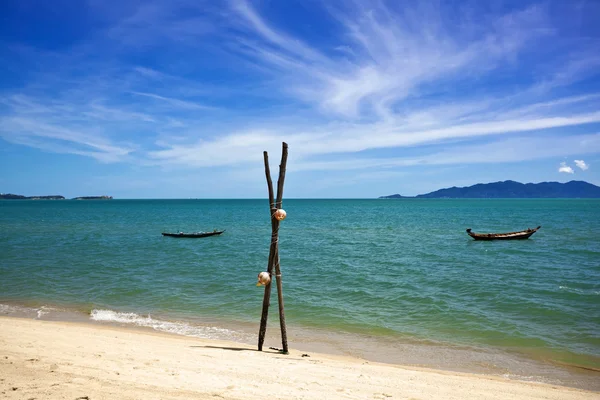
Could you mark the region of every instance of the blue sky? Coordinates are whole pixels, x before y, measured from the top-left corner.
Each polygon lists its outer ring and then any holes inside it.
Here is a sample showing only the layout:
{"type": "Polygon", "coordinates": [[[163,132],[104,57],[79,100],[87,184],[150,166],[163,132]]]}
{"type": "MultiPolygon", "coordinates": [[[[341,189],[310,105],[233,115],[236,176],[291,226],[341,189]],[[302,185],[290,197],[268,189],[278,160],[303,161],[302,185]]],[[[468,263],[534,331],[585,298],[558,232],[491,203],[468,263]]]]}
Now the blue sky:
{"type": "Polygon", "coordinates": [[[413,195],[447,187],[510,179],[525,182],[583,180],[600,185],[600,2],[596,1],[301,1],[95,0],[79,1],[3,0],[0,4],[0,191],[29,195],[58,194],[69,196],[109,194],[119,198],[259,198],[267,196],[261,151],[269,151],[273,172],[277,170],[282,140],[290,144],[285,196],[289,198],[340,197],[373,197],[395,193],[413,195]]]}

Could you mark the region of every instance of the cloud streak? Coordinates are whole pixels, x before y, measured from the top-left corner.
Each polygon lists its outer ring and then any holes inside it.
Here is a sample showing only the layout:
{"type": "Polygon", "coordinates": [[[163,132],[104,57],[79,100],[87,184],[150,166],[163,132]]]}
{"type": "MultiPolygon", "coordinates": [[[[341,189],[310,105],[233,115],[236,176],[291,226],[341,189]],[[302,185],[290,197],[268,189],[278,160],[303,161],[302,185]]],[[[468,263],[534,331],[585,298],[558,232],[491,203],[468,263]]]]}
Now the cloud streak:
{"type": "Polygon", "coordinates": [[[443,27],[442,23],[432,10],[415,9],[409,5],[401,11],[392,11],[382,2],[374,2],[344,10],[330,9],[333,20],[337,21],[341,29],[340,35],[344,41],[337,48],[351,49],[349,56],[340,58],[335,55],[327,55],[277,30],[261,18],[248,2],[236,1],[235,8],[246,22],[247,37],[257,36],[263,40],[245,39],[242,44],[249,57],[253,57],[258,64],[271,66],[279,78],[285,80],[290,92],[310,104],[318,104],[323,111],[349,118],[358,118],[374,111],[379,117],[391,116],[402,101],[423,91],[431,91],[432,87],[422,88],[433,83],[459,77],[464,72],[474,75],[483,74],[511,58],[525,47],[528,42],[546,33],[542,12],[536,6],[502,16],[493,22],[489,30],[482,35],[467,32],[472,27],[464,27],[461,32],[452,34],[443,27]],[[422,24],[414,24],[416,15],[422,20],[422,24]]]}
{"type": "Polygon", "coordinates": [[[142,96],[157,100],[171,105],[176,108],[184,109],[189,110],[213,110],[217,108],[213,107],[201,105],[190,101],[187,101],[166,97],[151,93],[135,92],[130,92],[133,94],[138,96],[142,96]]]}

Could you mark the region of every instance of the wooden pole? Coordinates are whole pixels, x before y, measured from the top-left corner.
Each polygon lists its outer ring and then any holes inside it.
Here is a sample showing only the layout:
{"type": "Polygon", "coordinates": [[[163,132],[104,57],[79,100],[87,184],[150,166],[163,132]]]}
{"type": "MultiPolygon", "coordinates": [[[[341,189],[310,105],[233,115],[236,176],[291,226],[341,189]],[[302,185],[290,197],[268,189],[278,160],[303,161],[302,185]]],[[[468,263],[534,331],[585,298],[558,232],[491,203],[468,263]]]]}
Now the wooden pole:
{"type": "MultiPolygon", "coordinates": [[[[262,310],[261,320],[259,332],[258,346],[258,350],[262,352],[262,349],[266,332],[266,328],[268,315],[268,310],[270,302],[271,287],[272,279],[265,287],[262,310]]],[[[263,151],[265,170],[269,195],[269,209],[271,217],[272,233],[276,228],[275,224],[279,222],[272,217],[274,212],[275,203],[268,159],[268,155],[267,151],[263,151]]],[[[275,246],[277,244],[272,235],[268,260],[267,271],[272,276],[273,264],[273,258],[276,250],[275,246]]]]}
{"type": "MultiPolygon", "coordinates": [[[[274,262],[277,281],[278,301],[281,333],[282,337],[282,349],[283,353],[288,354],[287,332],[285,323],[284,304],[282,288],[282,283],[280,265],[280,261],[278,249],[278,237],[277,239],[274,262]]],[[[276,206],[277,209],[281,209],[286,168],[288,152],[288,145],[284,141],[282,144],[282,155],[279,173],[276,206]]],[[[278,236],[279,222],[277,220],[277,236],[278,236]]],[[[272,220],[276,220],[272,214],[272,220]]]]}
{"type": "MultiPolygon", "coordinates": [[[[288,150],[288,143],[282,142],[282,156],[280,166],[276,201],[274,198],[273,188],[268,160],[268,152],[263,153],[264,157],[265,171],[269,195],[269,206],[272,228],[272,232],[267,271],[271,276],[274,268],[276,273],[277,283],[278,299],[283,352],[288,354],[287,334],[285,322],[280,263],[278,251],[278,234],[280,221],[276,219],[274,215],[276,210],[281,207],[282,201],[288,150]]],[[[265,287],[258,343],[258,350],[262,351],[266,332],[266,328],[268,316],[268,310],[270,303],[271,286],[272,280],[265,287]]]]}

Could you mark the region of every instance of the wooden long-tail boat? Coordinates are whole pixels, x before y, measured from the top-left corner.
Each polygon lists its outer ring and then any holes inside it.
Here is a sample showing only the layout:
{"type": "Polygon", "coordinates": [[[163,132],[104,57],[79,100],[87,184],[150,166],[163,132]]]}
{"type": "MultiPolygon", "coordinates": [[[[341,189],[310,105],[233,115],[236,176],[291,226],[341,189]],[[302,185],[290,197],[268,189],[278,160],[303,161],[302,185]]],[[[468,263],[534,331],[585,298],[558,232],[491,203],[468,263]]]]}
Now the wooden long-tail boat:
{"type": "Polygon", "coordinates": [[[512,240],[527,239],[541,228],[541,226],[536,227],[538,228],[533,229],[529,228],[526,230],[514,232],[502,233],[477,233],[471,232],[470,228],[466,230],[469,236],[476,240],[512,240]]]}
{"type": "Polygon", "coordinates": [[[222,234],[226,230],[218,231],[214,230],[216,231],[208,232],[198,232],[186,233],[182,232],[174,233],[162,232],[163,237],[164,236],[172,237],[185,238],[199,238],[213,236],[222,234]]]}

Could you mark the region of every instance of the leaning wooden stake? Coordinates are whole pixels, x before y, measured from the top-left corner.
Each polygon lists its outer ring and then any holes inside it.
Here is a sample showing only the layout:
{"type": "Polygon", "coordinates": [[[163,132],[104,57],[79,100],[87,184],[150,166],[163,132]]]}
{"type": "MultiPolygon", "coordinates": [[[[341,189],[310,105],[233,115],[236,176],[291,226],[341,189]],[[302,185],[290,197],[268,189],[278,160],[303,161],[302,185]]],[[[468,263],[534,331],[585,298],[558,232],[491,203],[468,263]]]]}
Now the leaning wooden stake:
{"type": "MultiPolygon", "coordinates": [[[[280,261],[278,249],[278,236],[274,260],[277,283],[278,296],[279,314],[280,324],[282,339],[282,350],[286,355],[288,352],[287,333],[285,321],[284,306],[282,287],[282,282],[280,266],[280,261]]],[[[281,209],[286,168],[288,151],[287,143],[283,142],[282,145],[282,156],[279,173],[277,194],[276,209],[281,209]]],[[[280,222],[275,218],[271,212],[271,218],[277,220],[277,230],[278,232],[280,222]]]]}
{"type": "MultiPolygon", "coordinates": [[[[272,228],[272,232],[267,271],[271,276],[274,268],[277,281],[278,300],[283,352],[288,353],[287,333],[285,323],[284,306],[280,265],[278,249],[278,234],[280,221],[275,218],[275,211],[282,208],[282,201],[288,150],[288,145],[284,142],[282,145],[282,156],[280,165],[276,199],[274,199],[273,187],[271,178],[267,151],[263,153],[264,157],[265,171],[269,194],[269,206],[272,228]]],[[[271,287],[272,279],[265,287],[260,328],[259,331],[258,350],[262,351],[263,344],[265,338],[268,315],[268,310],[270,302],[271,287]]]]}

